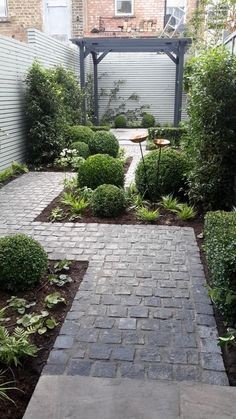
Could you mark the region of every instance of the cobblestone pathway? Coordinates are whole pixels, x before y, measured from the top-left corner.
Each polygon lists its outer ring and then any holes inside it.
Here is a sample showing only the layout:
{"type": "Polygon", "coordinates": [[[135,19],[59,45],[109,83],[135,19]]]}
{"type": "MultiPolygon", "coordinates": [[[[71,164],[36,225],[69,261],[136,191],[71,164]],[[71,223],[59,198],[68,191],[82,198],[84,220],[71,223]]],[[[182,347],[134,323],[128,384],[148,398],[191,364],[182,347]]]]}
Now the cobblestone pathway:
{"type": "Polygon", "coordinates": [[[125,377],[145,379],[187,380],[226,385],[228,384],[220,351],[217,345],[217,332],[212,308],[205,287],[205,280],[198,249],[193,230],[188,228],[135,225],[117,225],[58,223],[42,223],[33,221],[45,206],[55,198],[62,189],[63,173],[29,173],[17,179],[0,190],[0,235],[25,232],[41,242],[48,252],[51,258],[65,258],[89,261],[89,267],[59,336],[44,371],[45,374],[90,375],[98,377],[125,377]]]}

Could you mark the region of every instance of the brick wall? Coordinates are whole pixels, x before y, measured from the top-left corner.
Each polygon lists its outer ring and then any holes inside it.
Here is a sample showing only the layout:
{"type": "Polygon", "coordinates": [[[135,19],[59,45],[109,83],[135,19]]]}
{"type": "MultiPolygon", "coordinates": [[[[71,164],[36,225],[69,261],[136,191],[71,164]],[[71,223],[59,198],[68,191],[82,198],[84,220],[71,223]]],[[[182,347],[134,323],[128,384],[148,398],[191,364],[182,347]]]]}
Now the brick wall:
{"type": "Polygon", "coordinates": [[[27,37],[26,28],[33,28],[38,29],[42,31],[43,27],[43,5],[42,0],[8,0],[8,18],[0,18],[0,34],[7,36],[12,37],[20,41],[26,41],[27,37]]]}
{"type": "Polygon", "coordinates": [[[83,36],[84,15],[84,1],[82,0],[72,0],[72,37],[79,37],[83,36]]]}
{"type": "MultiPolygon", "coordinates": [[[[130,17],[119,17],[115,16],[115,0],[85,0],[84,21],[84,32],[85,36],[106,36],[119,35],[119,31],[123,36],[125,35],[129,36],[132,34],[138,33],[144,36],[158,36],[163,29],[165,10],[165,0],[134,0],[134,16],[130,17]],[[94,33],[90,32],[94,29],[94,33]],[[98,34],[97,30],[101,31],[98,34]]],[[[188,6],[187,18],[189,19],[196,7],[196,0],[188,0],[188,6]]]]}

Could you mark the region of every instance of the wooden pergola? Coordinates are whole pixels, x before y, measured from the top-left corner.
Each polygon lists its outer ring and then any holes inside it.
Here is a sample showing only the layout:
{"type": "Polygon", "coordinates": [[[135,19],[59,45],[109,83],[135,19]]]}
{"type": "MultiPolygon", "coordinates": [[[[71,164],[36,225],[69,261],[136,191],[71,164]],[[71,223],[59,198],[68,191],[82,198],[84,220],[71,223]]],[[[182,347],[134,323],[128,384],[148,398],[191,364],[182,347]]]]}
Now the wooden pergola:
{"type": "MultiPolygon", "coordinates": [[[[98,65],[108,53],[123,52],[129,53],[134,52],[149,52],[164,53],[176,64],[175,91],[174,116],[174,125],[178,126],[181,120],[182,104],[183,83],[184,63],[184,55],[191,42],[191,38],[153,38],[150,37],[146,38],[78,38],[72,39],[72,42],[78,46],[80,50],[80,78],[81,88],[85,89],[85,59],[90,54],[92,55],[94,71],[94,110],[95,114],[94,121],[95,125],[99,125],[99,104],[98,81],[98,65]]],[[[86,102],[84,98],[83,106],[84,118],[84,122],[86,122],[86,102]]]]}

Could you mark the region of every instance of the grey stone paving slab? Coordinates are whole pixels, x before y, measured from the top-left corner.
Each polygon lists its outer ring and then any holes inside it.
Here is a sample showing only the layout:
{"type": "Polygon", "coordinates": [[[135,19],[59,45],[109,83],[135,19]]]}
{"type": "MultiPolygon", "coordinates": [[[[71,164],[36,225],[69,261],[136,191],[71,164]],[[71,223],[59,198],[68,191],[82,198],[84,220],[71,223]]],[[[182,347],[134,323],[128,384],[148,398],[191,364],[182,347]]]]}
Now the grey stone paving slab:
{"type": "Polygon", "coordinates": [[[92,377],[82,376],[78,377],[52,376],[45,376],[41,377],[23,419],[63,419],[67,418],[74,419],[194,419],[235,419],[235,413],[236,405],[234,388],[208,385],[157,381],[143,381],[143,365],[127,363],[122,366],[122,378],[113,378],[117,367],[113,363],[96,362],[93,366],[92,377]],[[107,378],[97,378],[102,371],[106,371],[107,378]]]}
{"type": "Polygon", "coordinates": [[[0,190],[0,236],[20,232],[28,234],[40,241],[47,251],[50,258],[64,258],[89,261],[89,267],[59,335],[44,370],[44,374],[116,377],[126,377],[150,380],[186,380],[221,385],[228,385],[220,350],[217,345],[217,330],[211,304],[205,286],[205,279],[198,248],[193,229],[189,228],[145,225],[117,225],[74,223],[50,223],[34,222],[34,218],[61,192],[65,175],[61,173],[29,173],[8,184],[0,190]]]}

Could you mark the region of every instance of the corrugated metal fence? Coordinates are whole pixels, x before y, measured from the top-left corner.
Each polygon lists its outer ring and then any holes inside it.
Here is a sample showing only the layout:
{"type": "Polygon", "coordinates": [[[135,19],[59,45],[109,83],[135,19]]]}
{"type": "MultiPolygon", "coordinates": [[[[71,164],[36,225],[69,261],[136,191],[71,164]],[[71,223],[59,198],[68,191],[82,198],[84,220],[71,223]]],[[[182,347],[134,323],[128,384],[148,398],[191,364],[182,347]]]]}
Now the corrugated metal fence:
{"type": "MultiPolygon", "coordinates": [[[[100,118],[104,115],[108,100],[107,96],[101,95],[102,89],[105,89],[107,92],[114,87],[114,82],[121,80],[125,82],[120,88],[118,95],[125,99],[127,104],[126,109],[134,109],[144,105],[148,107],[147,112],[152,113],[155,117],[157,122],[162,123],[173,123],[174,113],[175,83],[175,64],[165,55],[159,55],[156,53],[110,53],[99,65],[99,74],[100,78],[99,82],[100,92],[100,118]],[[126,101],[133,93],[138,95],[139,101],[132,100],[126,101]]],[[[187,118],[185,108],[186,96],[183,94],[183,111],[182,120],[187,118]]],[[[112,103],[115,108],[122,100],[112,103]]]]}
{"type": "Polygon", "coordinates": [[[29,42],[28,44],[18,42],[10,38],[0,36],[0,55],[1,59],[0,74],[0,171],[8,167],[13,160],[24,161],[25,153],[25,127],[24,104],[24,96],[25,86],[24,82],[27,70],[36,57],[44,65],[48,67],[58,64],[61,64],[73,70],[79,75],[79,54],[77,50],[69,47],[47,36],[36,30],[28,30],[29,42]]]}

